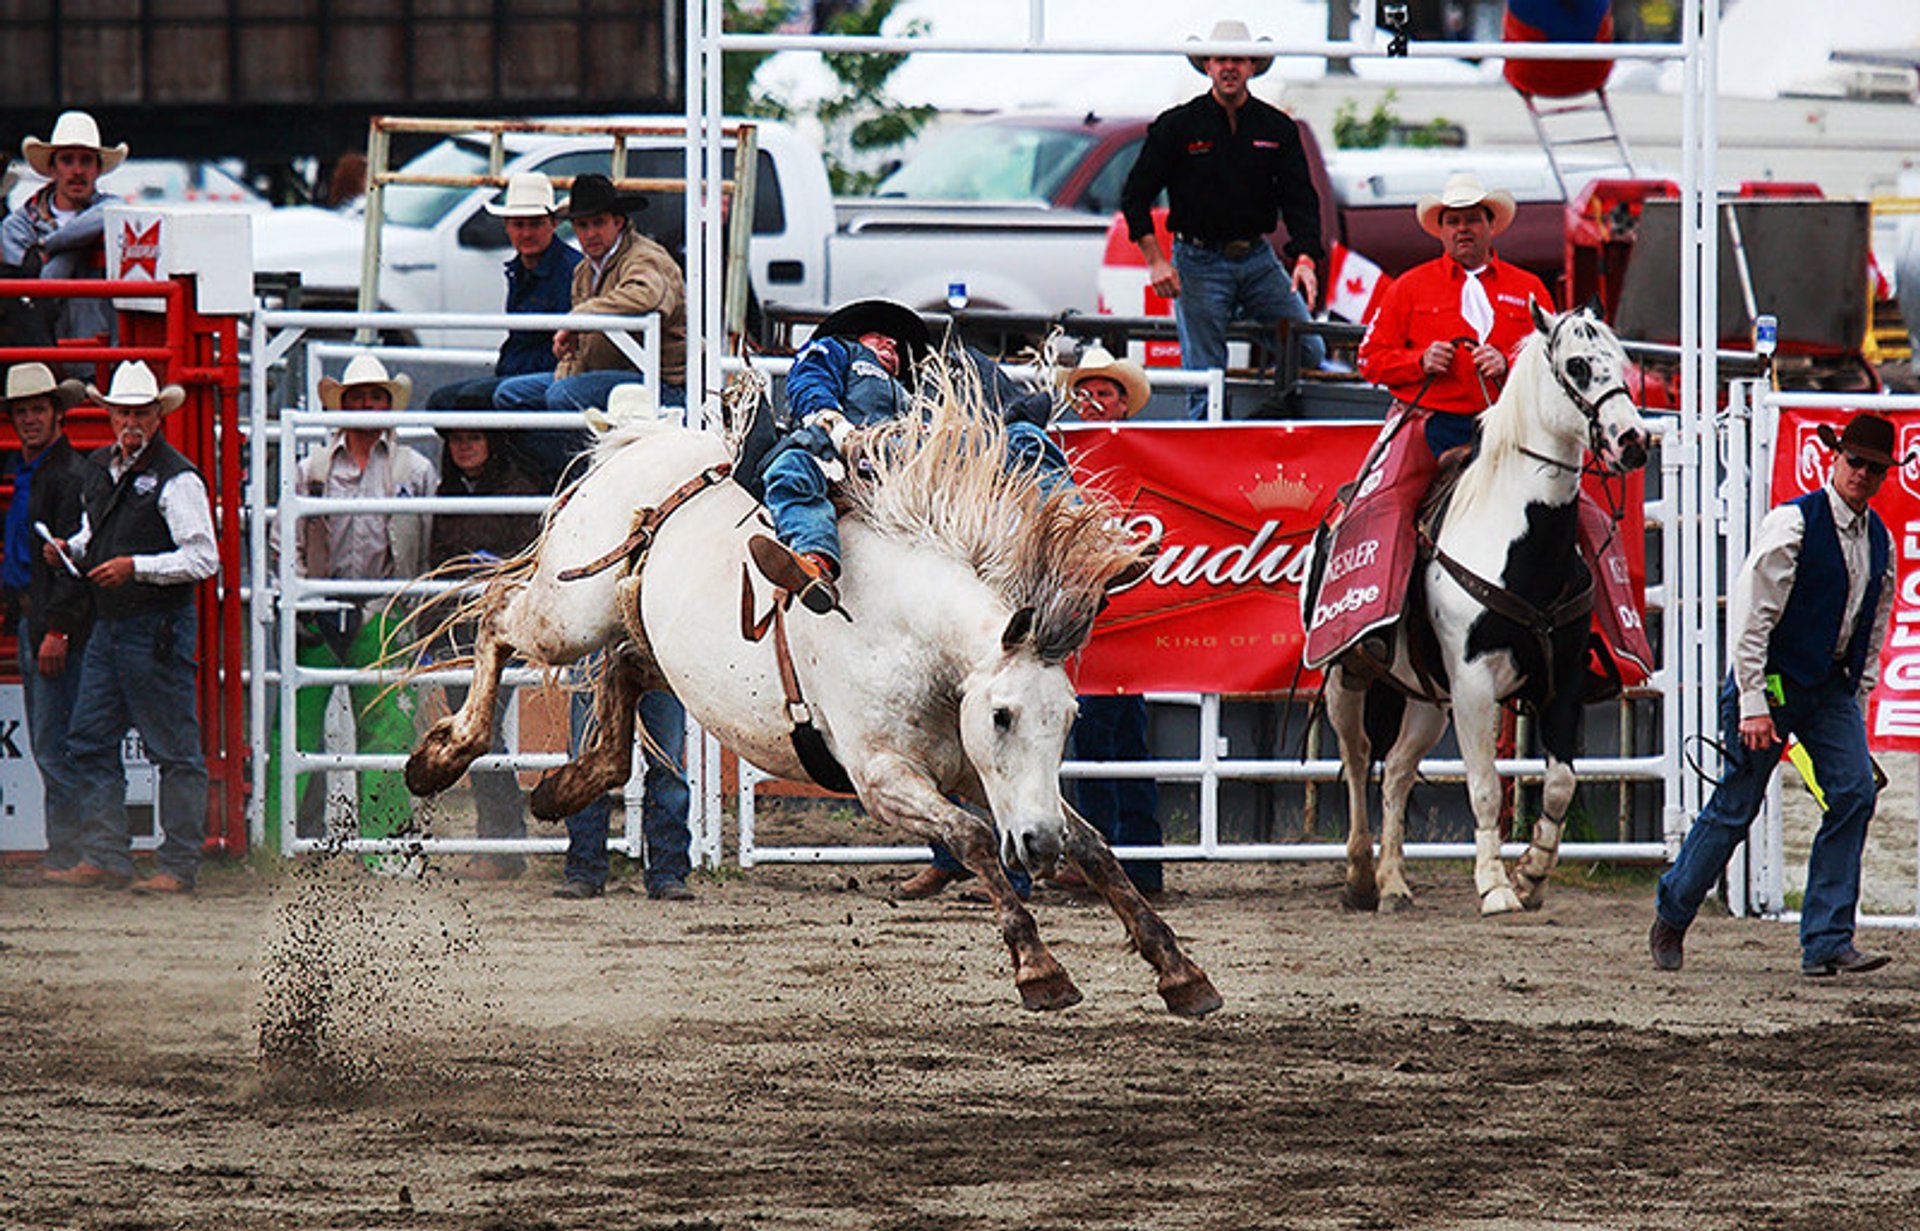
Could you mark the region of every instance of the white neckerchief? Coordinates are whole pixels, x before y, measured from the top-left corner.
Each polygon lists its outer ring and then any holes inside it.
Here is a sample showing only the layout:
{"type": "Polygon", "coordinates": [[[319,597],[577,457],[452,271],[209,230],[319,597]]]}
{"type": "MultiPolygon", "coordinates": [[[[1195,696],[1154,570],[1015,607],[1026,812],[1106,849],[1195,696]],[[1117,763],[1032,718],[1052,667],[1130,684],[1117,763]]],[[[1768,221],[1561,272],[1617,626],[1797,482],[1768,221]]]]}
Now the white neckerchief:
{"type": "Polygon", "coordinates": [[[1476,332],[1478,341],[1484,343],[1490,334],[1494,321],[1493,311],[1488,295],[1479,278],[1488,268],[1484,266],[1479,269],[1466,271],[1461,293],[1460,310],[1461,316],[1476,332]]]}

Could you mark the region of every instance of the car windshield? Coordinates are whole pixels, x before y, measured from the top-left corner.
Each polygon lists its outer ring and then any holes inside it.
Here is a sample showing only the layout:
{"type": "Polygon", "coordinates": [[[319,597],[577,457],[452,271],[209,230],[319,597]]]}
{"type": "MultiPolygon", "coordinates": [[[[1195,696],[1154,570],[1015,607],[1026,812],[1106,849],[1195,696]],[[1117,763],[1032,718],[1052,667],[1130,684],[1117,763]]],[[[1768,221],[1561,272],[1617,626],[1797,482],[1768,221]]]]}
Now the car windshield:
{"type": "MultiPolygon", "coordinates": [[[[471,186],[459,187],[395,184],[384,189],[384,213],[388,224],[426,228],[434,226],[460,201],[466,199],[475,189],[471,186]]],[[[484,144],[459,140],[448,140],[437,144],[402,167],[403,173],[439,176],[468,176],[486,174],[488,162],[487,148],[484,144]]]]}
{"type": "Polygon", "coordinates": [[[982,124],[958,129],[926,141],[909,160],[878,186],[875,196],[915,199],[982,201],[1049,200],[1096,140],[1092,134],[1070,129],[982,124]]]}

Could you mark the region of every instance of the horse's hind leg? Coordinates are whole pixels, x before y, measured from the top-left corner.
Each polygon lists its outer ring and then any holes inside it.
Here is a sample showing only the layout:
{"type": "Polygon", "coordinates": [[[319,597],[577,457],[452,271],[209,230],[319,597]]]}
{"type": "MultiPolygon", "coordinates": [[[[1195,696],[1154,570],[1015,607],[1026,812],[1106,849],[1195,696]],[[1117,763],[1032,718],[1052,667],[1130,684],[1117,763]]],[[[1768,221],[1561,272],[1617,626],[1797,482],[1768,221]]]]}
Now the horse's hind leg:
{"type": "Polygon", "coordinates": [[[498,634],[494,615],[479,619],[474,650],[473,679],[466,700],[458,710],[433,724],[409,758],[405,770],[406,787],[416,796],[430,796],[448,788],[465,773],[469,765],[489,748],[501,674],[510,651],[498,634]]]}
{"type": "Polygon", "coordinates": [[[1404,841],[1407,806],[1420,761],[1436,746],[1446,727],[1446,713],[1435,705],[1411,700],[1407,703],[1396,741],[1385,759],[1382,783],[1383,814],[1378,875],[1381,895],[1380,908],[1384,911],[1396,911],[1412,905],[1413,896],[1405,877],[1404,841]]]}
{"type": "Polygon", "coordinates": [[[891,753],[874,757],[859,775],[862,802],[879,818],[898,824],[922,838],[940,843],[985,884],[1014,965],[1015,983],[1025,1009],[1054,1010],[1071,1007],[1082,999],[1079,989],[1040,939],[1035,921],[1003,872],[992,825],[946,800],[918,767],[891,753]]]}
{"type": "Polygon", "coordinates": [[[1365,726],[1366,687],[1354,687],[1343,668],[1335,666],[1328,673],[1325,696],[1328,717],[1338,739],[1348,799],[1347,871],[1341,901],[1346,910],[1373,911],[1379,902],[1372,842],[1368,821],[1367,788],[1373,750],[1365,726]]]}
{"type": "Polygon", "coordinates": [[[1538,909],[1542,903],[1549,875],[1557,864],[1566,814],[1576,785],[1572,766],[1549,753],[1542,794],[1542,815],[1533,823],[1531,844],[1513,866],[1511,877],[1513,886],[1522,906],[1529,910],[1538,909]]]}
{"type": "Polygon", "coordinates": [[[603,794],[625,783],[630,776],[636,709],[643,692],[650,686],[650,676],[624,645],[609,651],[610,656],[595,685],[593,731],[578,752],[564,765],[546,773],[528,797],[528,810],[542,820],[557,820],[572,815],[603,794]]]}
{"type": "Polygon", "coordinates": [[[1181,951],[1173,932],[1134,887],[1100,833],[1068,808],[1067,853],[1122,921],[1136,949],[1159,975],[1157,989],[1171,1012],[1183,1016],[1199,1018],[1221,1007],[1224,1001],[1204,972],[1181,951]]]}

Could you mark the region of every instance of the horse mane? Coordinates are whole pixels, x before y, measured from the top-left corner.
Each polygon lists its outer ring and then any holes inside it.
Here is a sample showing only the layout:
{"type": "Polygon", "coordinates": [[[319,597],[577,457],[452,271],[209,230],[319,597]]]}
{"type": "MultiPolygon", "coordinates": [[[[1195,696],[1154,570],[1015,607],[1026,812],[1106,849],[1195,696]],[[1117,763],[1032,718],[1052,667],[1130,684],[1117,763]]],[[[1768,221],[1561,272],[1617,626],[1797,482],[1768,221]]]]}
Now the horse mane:
{"type": "Polygon", "coordinates": [[[929,547],[967,564],[1012,610],[1034,609],[1033,644],[1042,662],[1059,663],[1085,645],[1111,576],[1136,559],[1139,551],[1105,494],[1064,483],[1050,495],[1043,490],[1035,465],[1008,465],[1006,432],[973,374],[943,365],[924,384],[914,412],[858,430],[848,454],[857,461],[842,488],[854,515],[879,534],[929,547]]]}
{"type": "Polygon", "coordinates": [[[1524,399],[1536,399],[1545,374],[1545,336],[1537,332],[1530,335],[1513,363],[1509,377],[1494,404],[1479,418],[1476,450],[1471,463],[1462,471],[1451,499],[1454,511],[1470,510],[1487,497],[1504,463],[1518,454],[1524,440],[1528,417],[1532,412],[1532,405],[1524,399]]]}

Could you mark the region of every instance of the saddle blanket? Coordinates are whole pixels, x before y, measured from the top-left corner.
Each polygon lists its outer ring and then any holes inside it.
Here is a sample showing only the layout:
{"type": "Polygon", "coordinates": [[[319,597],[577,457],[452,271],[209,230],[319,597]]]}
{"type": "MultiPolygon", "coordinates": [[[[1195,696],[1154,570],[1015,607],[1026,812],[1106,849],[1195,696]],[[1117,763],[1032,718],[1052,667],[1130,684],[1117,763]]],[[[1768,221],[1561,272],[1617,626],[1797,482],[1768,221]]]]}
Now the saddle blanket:
{"type": "MultiPolygon", "coordinates": [[[[1421,415],[1395,430],[1403,411],[1388,420],[1375,447],[1376,458],[1328,541],[1327,560],[1306,632],[1305,661],[1316,670],[1333,661],[1371,631],[1392,625],[1400,616],[1417,555],[1416,514],[1437,468],[1426,442],[1421,415]]],[[[1584,490],[1580,499],[1579,546],[1595,581],[1594,622],[1628,687],[1642,682],[1651,674],[1653,658],[1622,535],[1615,532],[1612,517],[1584,490]]]]}

